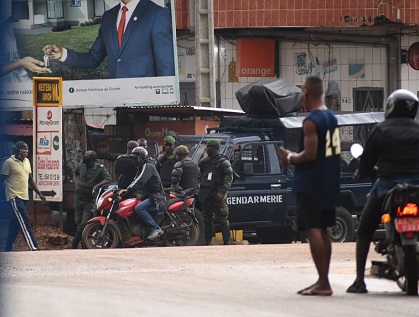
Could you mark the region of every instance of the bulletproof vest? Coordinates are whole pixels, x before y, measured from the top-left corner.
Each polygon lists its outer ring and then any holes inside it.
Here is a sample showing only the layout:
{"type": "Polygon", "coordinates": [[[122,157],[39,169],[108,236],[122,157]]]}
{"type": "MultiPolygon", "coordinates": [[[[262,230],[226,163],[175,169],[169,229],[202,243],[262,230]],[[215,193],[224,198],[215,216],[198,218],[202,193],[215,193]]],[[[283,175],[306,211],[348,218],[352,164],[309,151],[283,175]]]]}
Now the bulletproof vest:
{"type": "Polygon", "coordinates": [[[137,172],[137,159],[130,156],[126,156],[125,155],[118,157],[116,162],[115,163],[115,172],[117,173],[118,181],[118,187],[121,188],[126,189],[131,183],[134,179],[137,172]]]}
{"type": "Polygon", "coordinates": [[[183,190],[185,190],[189,188],[194,188],[194,193],[198,193],[199,189],[198,182],[199,173],[199,169],[197,165],[191,161],[189,162],[183,162],[182,165],[182,176],[179,185],[183,190]]]}
{"type": "Polygon", "coordinates": [[[160,161],[161,167],[160,172],[160,176],[163,186],[166,188],[171,186],[172,173],[174,166],[178,160],[177,160],[175,156],[173,158],[169,158],[165,157],[160,161]]]}
{"type": "Polygon", "coordinates": [[[227,159],[223,156],[218,157],[211,160],[207,163],[201,166],[201,187],[206,187],[211,189],[215,189],[224,184],[223,174],[221,168],[220,169],[222,162],[227,159]]]}

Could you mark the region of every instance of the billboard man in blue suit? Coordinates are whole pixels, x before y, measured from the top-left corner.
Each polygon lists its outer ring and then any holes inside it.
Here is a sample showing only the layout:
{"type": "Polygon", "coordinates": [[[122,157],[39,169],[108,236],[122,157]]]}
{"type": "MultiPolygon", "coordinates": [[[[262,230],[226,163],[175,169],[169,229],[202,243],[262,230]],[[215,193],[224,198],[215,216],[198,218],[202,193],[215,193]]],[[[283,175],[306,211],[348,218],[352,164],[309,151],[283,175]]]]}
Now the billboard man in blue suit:
{"type": "Polygon", "coordinates": [[[169,10],[160,6],[149,0],[122,0],[119,4],[104,13],[98,35],[88,53],[81,53],[52,44],[46,45],[43,49],[50,58],[59,60],[64,64],[72,67],[85,68],[96,68],[107,56],[108,60],[108,78],[131,78],[142,77],[175,76],[173,38],[171,16],[169,10]]]}

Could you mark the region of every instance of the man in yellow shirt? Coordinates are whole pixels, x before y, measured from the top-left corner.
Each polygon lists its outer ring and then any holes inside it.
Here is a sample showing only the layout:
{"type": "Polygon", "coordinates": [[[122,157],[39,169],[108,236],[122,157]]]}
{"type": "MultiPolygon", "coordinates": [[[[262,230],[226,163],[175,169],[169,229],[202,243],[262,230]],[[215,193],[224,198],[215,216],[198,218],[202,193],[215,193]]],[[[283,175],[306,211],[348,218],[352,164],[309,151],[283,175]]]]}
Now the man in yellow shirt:
{"type": "Polygon", "coordinates": [[[37,187],[31,175],[32,172],[30,162],[28,158],[28,145],[22,141],[18,141],[13,147],[13,155],[4,162],[1,172],[0,181],[1,185],[6,179],[6,200],[10,202],[12,209],[12,214],[9,223],[5,251],[12,251],[17,234],[20,229],[27,244],[31,251],[35,251],[39,249],[31,227],[28,214],[26,209],[25,204],[29,199],[28,187],[35,191],[43,202],[47,201],[44,196],[37,187]]]}

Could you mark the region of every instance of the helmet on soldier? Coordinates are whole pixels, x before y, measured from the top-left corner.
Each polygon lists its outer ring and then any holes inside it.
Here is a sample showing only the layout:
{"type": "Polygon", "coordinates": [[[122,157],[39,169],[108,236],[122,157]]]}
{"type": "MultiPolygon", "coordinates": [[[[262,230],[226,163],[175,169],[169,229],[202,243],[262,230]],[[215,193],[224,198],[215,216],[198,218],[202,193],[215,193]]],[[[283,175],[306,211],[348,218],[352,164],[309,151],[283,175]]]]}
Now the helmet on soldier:
{"type": "Polygon", "coordinates": [[[190,152],[189,151],[187,147],[188,146],[182,145],[178,145],[180,146],[176,147],[175,151],[175,155],[180,156],[185,156],[189,155],[190,152]]]}

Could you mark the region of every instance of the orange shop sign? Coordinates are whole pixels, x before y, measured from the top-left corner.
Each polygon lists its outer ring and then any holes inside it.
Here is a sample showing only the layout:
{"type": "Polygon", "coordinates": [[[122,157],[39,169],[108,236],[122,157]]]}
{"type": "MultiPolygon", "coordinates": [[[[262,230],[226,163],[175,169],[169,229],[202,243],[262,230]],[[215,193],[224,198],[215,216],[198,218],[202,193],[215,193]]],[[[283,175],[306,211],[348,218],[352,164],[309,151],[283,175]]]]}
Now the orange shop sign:
{"type": "Polygon", "coordinates": [[[275,63],[275,40],[269,39],[237,39],[236,45],[237,47],[237,54],[236,73],[238,77],[274,77],[275,75],[274,69],[275,63]]]}

